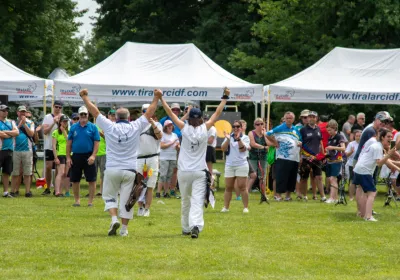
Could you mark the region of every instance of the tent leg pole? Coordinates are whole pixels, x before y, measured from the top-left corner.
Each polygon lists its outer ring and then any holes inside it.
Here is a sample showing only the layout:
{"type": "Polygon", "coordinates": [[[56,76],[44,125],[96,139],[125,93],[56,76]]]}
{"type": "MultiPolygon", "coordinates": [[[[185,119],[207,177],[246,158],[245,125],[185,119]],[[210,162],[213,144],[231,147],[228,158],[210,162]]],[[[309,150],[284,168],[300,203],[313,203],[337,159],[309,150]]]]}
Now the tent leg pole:
{"type": "MultiPolygon", "coordinates": [[[[270,98],[270,90],[268,90],[267,111],[267,117],[265,126],[267,131],[268,131],[273,128],[271,127],[269,127],[270,117],[270,107],[271,103],[270,98]]],[[[266,182],[267,184],[267,188],[271,190],[269,184],[269,172],[271,172],[271,169],[269,165],[267,165],[267,174],[268,174],[266,182]]]]}

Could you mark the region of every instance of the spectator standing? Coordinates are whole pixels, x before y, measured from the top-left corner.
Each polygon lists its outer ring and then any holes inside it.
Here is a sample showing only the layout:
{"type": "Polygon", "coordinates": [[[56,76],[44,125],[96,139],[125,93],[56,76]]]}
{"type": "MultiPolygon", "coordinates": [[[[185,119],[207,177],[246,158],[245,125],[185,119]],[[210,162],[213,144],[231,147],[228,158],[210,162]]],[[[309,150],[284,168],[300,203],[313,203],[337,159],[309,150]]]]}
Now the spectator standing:
{"type": "MultiPolygon", "coordinates": [[[[159,165],[160,145],[161,139],[163,135],[162,130],[162,125],[158,122],[156,122],[156,117],[153,113],[149,119],[149,124],[143,128],[140,134],[140,142],[137,161],[137,171],[143,174],[146,167],[147,170],[153,169],[153,174],[148,179],[147,183],[147,187],[144,194],[140,198],[138,202],[139,208],[137,216],[141,216],[150,217],[150,209],[153,197],[153,189],[155,188],[158,176],[159,170],[159,165]]],[[[144,104],[142,107],[142,115],[146,114],[147,110],[150,106],[150,104],[144,104]]]]}
{"type": "MultiPolygon", "coordinates": [[[[178,137],[180,140],[182,136],[181,131],[181,130],[175,122],[174,123],[170,116],[166,115],[168,116],[164,117],[160,120],[160,124],[163,126],[165,121],[167,120],[171,120],[173,124],[174,128],[173,133],[175,133],[178,137]]],[[[173,196],[175,196],[175,189],[177,185],[177,168],[175,168],[173,173],[170,185],[170,194],[173,196]]],[[[171,109],[174,114],[180,119],[179,117],[182,112],[182,111],[178,103],[172,103],[171,105],[171,109]]]]}
{"type": "Polygon", "coordinates": [[[116,111],[115,109],[111,109],[110,111],[109,109],[108,115],[108,119],[112,121],[112,122],[116,122],[116,111]]]}
{"type": "MultiPolygon", "coordinates": [[[[216,156],[217,136],[217,131],[215,127],[216,126],[211,126],[208,132],[207,150],[206,157],[206,161],[208,169],[211,175],[213,174],[213,164],[216,163],[216,156]]],[[[204,115],[204,118],[203,118],[205,122],[209,120],[209,115],[204,115]]],[[[213,186],[214,180],[213,176],[212,175],[212,179],[211,186],[212,184],[213,186]]]]}
{"type": "Polygon", "coordinates": [[[77,113],[72,113],[70,122],[70,126],[71,126],[79,121],[79,114],[77,113]]]}
{"type": "Polygon", "coordinates": [[[57,169],[57,173],[55,181],[55,197],[63,197],[62,188],[64,187],[66,190],[66,196],[68,197],[70,196],[69,191],[70,184],[67,173],[69,172],[65,172],[66,166],[66,150],[68,135],[68,124],[69,118],[65,115],[60,116],[60,121],[57,125],[58,129],[54,131],[52,135],[53,139],[53,144],[52,142],[53,147],[54,161],[57,169]]]}
{"type": "Polygon", "coordinates": [[[354,175],[353,169],[354,167],[353,163],[355,154],[358,148],[362,132],[359,130],[355,130],[354,133],[355,140],[349,143],[349,144],[346,148],[345,152],[347,159],[346,165],[349,171],[349,195],[350,201],[353,201],[356,191],[355,186],[352,179],[354,175]]]}
{"type": "Polygon", "coordinates": [[[138,149],[139,149],[140,134],[148,124],[156,109],[158,101],[162,95],[161,90],[155,90],[153,100],[151,104],[143,115],[135,121],[129,122],[129,111],[125,108],[119,108],[116,112],[116,123],[102,115],[97,108],[89,99],[87,90],[85,89],[79,93],[85,104],[97,121],[98,126],[104,131],[105,135],[107,155],[106,168],[104,178],[103,200],[105,201],[105,211],[108,211],[111,217],[111,224],[108,232],[108,236],[115,235],[120,225],[117,214],[119,209],[119,215],[122,221],[122,227],[120,231],[120,236],[128,236],[128,223],[133,217],[133,209],[126,211],[125,206],[128,200],[135,181],[138,149]],[[118,205],[118,193],[120,196],[118,205]]]}
{"type": "Polygon", "coordinates": [[[296,124],[296,128],[300,131],[301,128],[308,124],[308,120],[309,112],[311,112],[307,109],[305,109],[301,111],[300,116],[300,122],[296,124]]]}
{"type": "Polygon", "coordinates": [[[343,124],[342,128],[342,132],[343,132],[347,140],[350,141],[351,130],[353,125],[355,121],[355,116],[353,115],[349,115],[347,121],[343,124]]]}
{"type": "Polygon", "coordinates": [[[351,130],[350,141],[353,141],[354,139],[354,132],[355,130],[359,130],[363,131],[365,127],[365,114],[361,112],[357,114],[356,123],[352,126],[351,130]]]}
{"type": "Polygon", "coordinates": [[[338,198],[338,182],[337,178],[341,172],[341,170],[343,159],[342,154],[345,150],[345,145],[343,136],[338,132],[338,125],[336,121],[332,119],[328,123],[327,130],[330,136],[328,140],[328,145],[326,148],[327,159],[326,176],[329,180],[330,188],[330,198],[324,202],[329,203],[335,203],[338,198]]]}
{"type": "Polygon", "coordinates": [[[67,160],[67,167],[71,169],[71,174],[70,181],[71,179],[73,189],[75,202],[72,206],[80,206],[80,181],[82,177],[82,171],[84,171],[86,181],[88,182],[89,188],[89,192],[88,207],[93,206],[93,199],[95,194],[97,173],[96,172],[95,161],[99,146],[100,136],[97,127],[92,123],[88,121],[88,110],[85,106],[81,106],[78,111],[79,115],[79,122],[75,124],[71,127],[68,135],[67,150],[66,154],[67,160]]]}
{"type": "Polygon", "coordinates": [[[298,168],[300,158],[301,136],[299,131],[293,125],[295,118],[294,112],[285,112],[285,123],[282,124],[274,128],[267,132],[267,138],[273,145],[277,147],[276,154],[275,168],[276,176],[276,190],[278,194],[286,193],[285,201],[289,201],[292,200],[289,193],[294,192],[296,184],[298,168]]]}
{"type": "Polygon", "coordinates": [[[249,168],[249,164],[247,158],[247,152],[250,148],[250,141],[248,136],[242,133],[242,123],[239,121],[234,121],[232,126],[233,130],[233,134],[224,133],[225,139],[220,148],[226,153],[225,172],[225,181],[224,206],[221,212],[228,212],[231,199],[232,199],[232,192],[236,186],[241,193],[243,205],[243,213],[248,213],[248,202],[247,179],[249,168]]]}
{"type": "Polygon", "coordinates": [[[35,131],[34,124],[30,120],[26,119],[25,114],[27,110],[25,106],[19,106],[17,109],[17,113],[18,117],[16,121],[19,131],[19,135],[15,137],[15,147],[13,155],[13,164],[12,181],[13,193],[18,195],[19,191],[20,183],[18,183],[20,175],[21,167],[23,172],[23,179],[25,187],[25,197],[32,197],[32,194],[30,190],[31,184],[31,179],[33,163],[33,136],[35,131]]]}
{"type": "Polygon", "coordinates": [[[3,195],[3,197],[12,197],[8,190],[9,190],[9,177],[12,173],[13,169],[13,152],[14,148],[13,137],[19,136],[19,131],[14,122],[7,119],[9,107],[1,103],[0,108],[0,143],[1,147],[0,152],[0,166],[2,169],[3,195]]]}
{"type": "Polygon", "coordinates": [[[61,101],[55,101],[53,107],[53,113],[46,115],[43,120],[44,145],[45,159],[45,175],[47,187],[41,195],[47,195],[51,193],[50,188],[52,181],[52,171],[54,160],[54,156],[52,146],[52,133],[58,128],[58,124],[62,113],[62,109],[63,105],[61,101]]]}
{"type": "MultiPolygon", "coordinates": [[[[103,187],[104,175],[105,168],[106,162],[106,145],[105,136],[103,131],[97,124],[96,126],[99,132],[100,137],[99,148],[98,152],[96,156],[95,167],[96,165],[96,173],[100,171],[100,177],[99,192],[95,195],[98,196],[102,196],[103,187]]],[[[105,115],[104,111],[99,113],[104,116],[105,115]]]]}
{"type": "MultiPolygon", "coordinates": [[[[302,160],[300,166],[300,188],[301,194],[303,199],[307,200],[307,183],[311,170],[312,172],[313,180],[315,179],[318,189],[320,193],[322,202],[326,201],[322,180],[322,171],[321,169],[322,163],[317,157],[318,154],[324,154],[324,150],[322,140],[322,135],[320,129],[317,125],[316,122],[318,115],[316,112],[310,110],[308,118],[308,124],[301,128],[300,132],[302,140],[302,145],[301,154],[302,160]]],[[[314,192],[314,197],[316,195],[314,192]]]]}
{"type": "Polygon", "coordinates": [[[169,192],[170,182],[172,178],[173,172],[177,167],[177,153],[180,149],[180,145],[178,136],[173,132],[174,127],[171,120],[167,120],[164,122],[163,135],[160,146],[161,147],[160,154],[160,175],[158,183],[158,190],[156,194],[156,198],[160,198],[161,194],[160,193],[163,188],[164,191],[164,197],[169,197],[169,192]]]}

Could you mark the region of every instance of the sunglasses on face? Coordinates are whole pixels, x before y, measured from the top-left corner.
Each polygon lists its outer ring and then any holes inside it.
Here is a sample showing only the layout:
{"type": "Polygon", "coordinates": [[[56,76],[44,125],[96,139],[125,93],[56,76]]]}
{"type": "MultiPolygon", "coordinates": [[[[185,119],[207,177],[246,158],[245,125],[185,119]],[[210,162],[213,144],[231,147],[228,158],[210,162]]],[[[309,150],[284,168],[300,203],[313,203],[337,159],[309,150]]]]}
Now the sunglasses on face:
{"type": "Polygon", "coordinates": [[[62,106],[54,106],[54,108],[58,109],[62,109],[62,106]]]}
{"type": "Polygon", "coordinates": [[[259,126],[264,124],[263,123],[256,123],[255,126],[259,126]]]}
{"type": "Polygon", "coordinates": [[[80,116],[87,116],[87,113],[80,113],[80,116]]]}
{"type": "Polygon", "coordinates": [[[33,117],[31,116],[26,116],[26,118],[31,119],[33,117]]]}
{"type": "Polygon", "coordinates": [[[241,127],[237,125],[235,125],[231,127],[235,128],[239,128],[241,127]]]}
{"type": "Polygon", "coordinates": [[[75,118],[72,119],[75,121],[79,120],[79,117],[75,118]]]}
{"type": "Polygon", "coordinates": [[[8,112],[8,110],[0,110],[2,112],[8,112]]]}

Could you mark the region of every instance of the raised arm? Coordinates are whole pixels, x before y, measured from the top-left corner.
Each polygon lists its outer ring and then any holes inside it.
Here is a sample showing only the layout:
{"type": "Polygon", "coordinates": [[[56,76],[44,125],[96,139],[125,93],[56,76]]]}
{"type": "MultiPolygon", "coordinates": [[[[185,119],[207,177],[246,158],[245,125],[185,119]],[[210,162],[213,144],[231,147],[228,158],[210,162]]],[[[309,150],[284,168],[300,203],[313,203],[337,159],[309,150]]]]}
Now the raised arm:
{"type": "Polygon", "coordinates": [[[96,106],[91,102],[88,96],[88,90],[86,89],[82,89],[79,94],[84,102],[86,107],[91,115],[95,118],[96,118],[99,116],[100,112],[96,106]]]}
{"type": "Polygon", "coordinates": [[[154,96],[152,102],[148,108],[147,109],[144,115],[147,119],[147,120],[151,120],[149,119],[152,118],[157,108],[158,100],[162,98],[162,91],[159,89],[155,89],[154,92],[154,96]]]}
{"type": "Polygon", "coordinates": [[[165,100],[161,97],[161,99],[162,105],[165,111],[175,125],[177,125],[180,130],[182,130],[184,126],[184,122],[182,121],[174,114],[169,106],[165,100]]]}
{"type": "Polygon", "coordinates": [[[214,124],[221,114],[223,110],[226,105],[228,98],[229,100],[230,90],[227,88],[225,88],[223,94],[221,102],[214,113],[206,123],[205,122],[207,130],[209,130],[214,124]]]}

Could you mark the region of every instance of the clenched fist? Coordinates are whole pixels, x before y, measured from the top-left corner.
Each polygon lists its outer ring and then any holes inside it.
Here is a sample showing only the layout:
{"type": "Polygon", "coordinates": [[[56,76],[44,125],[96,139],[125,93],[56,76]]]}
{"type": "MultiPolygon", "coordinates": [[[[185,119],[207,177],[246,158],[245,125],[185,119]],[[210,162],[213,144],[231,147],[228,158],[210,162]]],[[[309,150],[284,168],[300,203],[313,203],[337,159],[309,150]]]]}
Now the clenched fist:
{"type": "Polygon", "coordinates": [[[162,91],[159,89],[155,89],[154,92],[154,96],[160,99],[161,99],[162,95],[162,91]]]}
{"type": "Polygon", "coordinates": [[[86,89],[82,89],[79,94],[81,97],[86,96],[88,96],[88,90],[86,89]]]}

